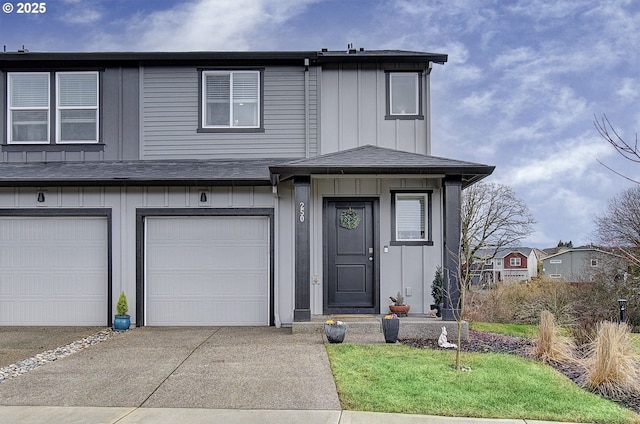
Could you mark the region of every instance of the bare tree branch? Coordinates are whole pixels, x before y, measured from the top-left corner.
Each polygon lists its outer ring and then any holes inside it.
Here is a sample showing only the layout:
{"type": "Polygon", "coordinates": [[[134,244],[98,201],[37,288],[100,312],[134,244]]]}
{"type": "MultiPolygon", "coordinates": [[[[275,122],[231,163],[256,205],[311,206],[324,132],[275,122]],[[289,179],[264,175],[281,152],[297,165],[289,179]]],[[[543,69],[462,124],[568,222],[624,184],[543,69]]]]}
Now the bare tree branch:
{"type": "MultiPolygon", "coordinates": [[[[494,257],[498,251],[504,248],[517,246],[520,241],[532,233],[535,222],[527,206],[517,197],[512,189],[505,185],[490,183],[479,183],[465,189],[462,193],[461,210],[461,235],[459,252],[457,258],[457,281],[459,292],[456,305],[451,305],[457,309],[456,319],[458,323],[458,338],[455,367],[459,370],[460,366],[461,323],[465,318],[465,298],[475,272],[483,266],[485,257],[480,257],[479,252],[489,250],[489,256],[494,257]]],[[[445,293],[451,303],[455,302],[450,293],[445,293]]],[[[454,255],[450,250],[447,254],[454,255]]],[[[444,278],[451,279],[447,274],[444,278]]],[[[449,283],[445,287],[452,287],[449,283]]]]}
{"type": "Polygon", "coordinates": [[[610,200],[606,211],[595,219],[596,229],[596,236],[600,244],[616,250],[631,264],[640,267],[640,186],[634,186],[623,191],[610,200]]]}

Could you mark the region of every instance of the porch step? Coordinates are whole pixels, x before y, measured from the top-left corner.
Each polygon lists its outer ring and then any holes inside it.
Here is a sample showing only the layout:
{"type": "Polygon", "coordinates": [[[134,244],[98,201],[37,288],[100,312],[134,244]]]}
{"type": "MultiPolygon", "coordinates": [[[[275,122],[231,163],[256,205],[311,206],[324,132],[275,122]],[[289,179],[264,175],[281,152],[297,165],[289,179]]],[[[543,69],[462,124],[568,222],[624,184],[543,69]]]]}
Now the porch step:
{"type": "MultiPolygon", "coordinates": [[[[379,338],[384,342],[381,326],[382,315],[315,315],[310,322],[292,322],[292,334],[323,333],[325,320],[332,319],[343,321],[347,327],[347,336],[344,342],[348,342],[351,334],[355,339],[364,337],[375,339],[379,338]]],[[[448,341],[457,340],[457,329],[458,323],[454,321],[444,321],[440,318],[434,318],[426,315],[410,314],[405,317],[400,317],[399,339],[407,338],[438,339],[442,331],[442,327],[446,327],[448,341]]],[[[468,340],[468,322],[462,321],[461,334],[463,340],[468,340]]]]}

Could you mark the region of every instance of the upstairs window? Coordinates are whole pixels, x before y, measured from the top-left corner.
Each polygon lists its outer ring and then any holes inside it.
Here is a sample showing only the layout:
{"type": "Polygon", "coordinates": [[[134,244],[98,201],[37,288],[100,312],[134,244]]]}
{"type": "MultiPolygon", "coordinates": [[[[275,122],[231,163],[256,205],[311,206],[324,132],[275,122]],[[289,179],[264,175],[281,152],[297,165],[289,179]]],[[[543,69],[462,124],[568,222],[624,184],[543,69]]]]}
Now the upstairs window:
{"type": "Polygon", "coordinates": [[[519,267],[520,265],[521,267],[521,258],[519,257],[512,257],[514,258],[510,258],[510,266],[514,267],[515,266],[519,267]]]}
{"type": "Polygon", "coordinates": [[[59,72],[53,74],[49,72],[17,72],[8,74],[8,144],[23,144],[28,143],[49,144],[52,139],[57,143],[97,143],[99,139],[99,79],[98,72],[59,72]],[[51,91],[51,83],[55,88],[51,91]]]}
{"type": "Polygon", "coordinates": [[[598,259],[592,259],[594,258],[590,259],[590,266],[593,267],[598,267],[598,259]]]}
{"type": "Polygon", "coordinates": [[[98,138],[98,73],[76,72],[57,73],[57,141],[63,143],[76,143],[97,142],[98,138]]]}
{"type": "Polygon", "coordinates": [[[392,245],[432,245],[431,198],[431,191],[419,192],[398,191],[391,191],[392,223],[392,245]]]}
{"type": "Polygon", "coordinates": [[[49,127],[49,116],[50,94],[49,84],[50,78],[49,73],[28,73],[8,73],[8,134],[10,142],[23,143],[48,143],[50,134],[49,127]]]}
{"type": "Polygon", "coordinates": [[[386,119],[423,119],[422,106],[422,72],[386,72],[387,88],[387,114],[386,119]]]}
{"type": "Polygon", "coordinates": [[[223,129],[227,128],[250,129],[261,128],[261,71],[202,71],[202,129],[223,129]]]}

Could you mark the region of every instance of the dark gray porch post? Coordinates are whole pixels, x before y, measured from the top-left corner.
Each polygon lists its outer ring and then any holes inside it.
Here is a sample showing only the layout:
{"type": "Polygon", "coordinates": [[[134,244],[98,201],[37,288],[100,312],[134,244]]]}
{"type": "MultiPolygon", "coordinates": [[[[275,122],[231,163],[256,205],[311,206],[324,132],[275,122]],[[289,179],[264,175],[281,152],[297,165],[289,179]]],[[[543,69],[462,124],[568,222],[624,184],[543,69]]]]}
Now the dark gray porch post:
{"type": "Polygon", "coordinates": [[[460,290],[458,278],[458,264],[460,240],[461,226],[460,222],[462,182],[460,178],[448,177],[444,181],[444,249],[443,271],[444,285],[446,292],[444,309],[442,312],[442,319],[445,321],[455,321],[459,315],[460,311],[460,305],[458,304],[460,296],[460,290]]]}
{"type": "Polygon", "coordinates": [[[310,177],[294,177],[294,189],[295,209],[294,213],[295,221],[295,306],[293,319],[297,322],[311,320],[310,305],[310,225],[309,217],[310,207],[310,177]]]}

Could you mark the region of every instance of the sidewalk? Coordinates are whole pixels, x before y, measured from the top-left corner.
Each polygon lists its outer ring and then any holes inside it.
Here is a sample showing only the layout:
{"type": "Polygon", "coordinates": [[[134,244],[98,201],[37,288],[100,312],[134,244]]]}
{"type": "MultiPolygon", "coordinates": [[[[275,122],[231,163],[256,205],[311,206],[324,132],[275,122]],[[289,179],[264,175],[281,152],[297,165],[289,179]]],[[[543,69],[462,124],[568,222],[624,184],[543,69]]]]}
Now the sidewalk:
{"type": "Polygon", "coordinates": [[[367,424],[520,424],[545,423],[541,421],[524,420],[439,417],[433,416],[350,411],[306,410],[246,410],[179,408],[133,408],[85,407],[42,407],[0,406],[0,416],[3,422],[15,424],[27,423],[32,424],[58,424],[80,423],[133,424],[182,423],[198,424],[213,423],[238,424],[367,424]]]}

